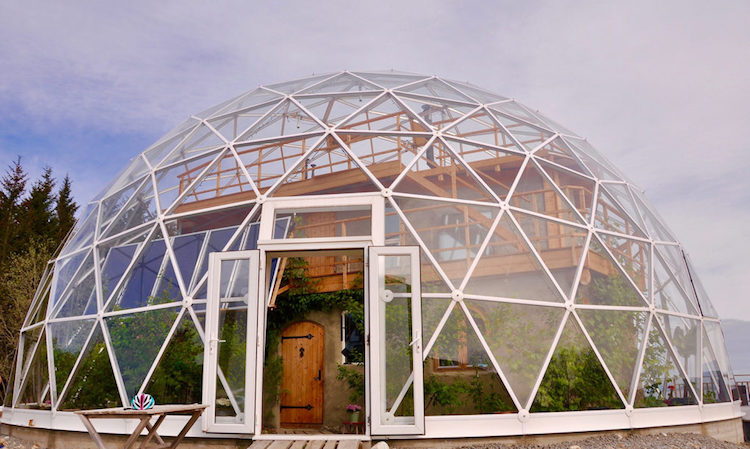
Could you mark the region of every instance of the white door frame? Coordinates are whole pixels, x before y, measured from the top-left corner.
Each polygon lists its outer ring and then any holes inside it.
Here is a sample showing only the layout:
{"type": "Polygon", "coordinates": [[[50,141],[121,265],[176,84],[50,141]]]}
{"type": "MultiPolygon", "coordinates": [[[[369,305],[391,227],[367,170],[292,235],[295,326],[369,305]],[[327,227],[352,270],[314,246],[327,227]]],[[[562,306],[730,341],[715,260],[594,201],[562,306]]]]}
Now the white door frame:
{"type": "MultiPolygon", "coordinates": [[[[203,416],[203,432],[220,433],[253,433],[257,422],[254,406],[256,399],[256,386],[257,344],[257,303],[263,303],[259,300],[258,275],[259,271],[260,251],[256,250],[244,250],[246,251],[216,252],[209,254],[208,282],[204,360],[203,393],[203,403],[209,405],[203,416]],[[221,262],[227,260],[249,260],[248,287],[248,295],[246,341],[245,381],[244,423],[216,423],[216,380],[218,376],[219,310],[220,298],[220,278],[221,262]]],[[[228,395],[232,394],[223,380],[224,388],[228,395]]]]}

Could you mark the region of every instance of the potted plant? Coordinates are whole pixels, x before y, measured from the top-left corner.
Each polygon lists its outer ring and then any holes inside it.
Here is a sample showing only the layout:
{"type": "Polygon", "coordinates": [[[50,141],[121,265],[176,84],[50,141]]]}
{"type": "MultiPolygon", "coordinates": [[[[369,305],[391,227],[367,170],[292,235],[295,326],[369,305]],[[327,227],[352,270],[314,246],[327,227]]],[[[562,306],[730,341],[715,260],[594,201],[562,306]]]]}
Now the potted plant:
{"type": "Polygon", "coordinates": [[[359,422],[359,414],[361,410],[361,406],[360,406],[356,404],[349,404],[346,409],[349,414],[349,421],[353,423],[359,422]]]}

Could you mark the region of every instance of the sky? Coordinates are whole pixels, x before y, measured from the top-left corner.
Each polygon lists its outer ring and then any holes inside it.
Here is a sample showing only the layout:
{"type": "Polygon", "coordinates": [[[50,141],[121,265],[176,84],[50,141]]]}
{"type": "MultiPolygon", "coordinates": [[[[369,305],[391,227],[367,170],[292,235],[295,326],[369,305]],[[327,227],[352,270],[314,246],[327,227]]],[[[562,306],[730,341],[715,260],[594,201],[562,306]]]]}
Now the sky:
{"type": "Polygon", "coordinates": [[[28,1],[0,3],[0,171],[19,155],[33,178],[47,165],[61,178],[69,173],[77,201],[87,203],[131,159],[186,117],[255,87],[319,73],[343,70],[400,70],[466,81],[519,101],[584,136],[644,191],[689,253],[721,317],[750,320],[750,148],[746,134],[750,113],[750,1],[603,1],[406,1],[160,2],[28,1]]]}

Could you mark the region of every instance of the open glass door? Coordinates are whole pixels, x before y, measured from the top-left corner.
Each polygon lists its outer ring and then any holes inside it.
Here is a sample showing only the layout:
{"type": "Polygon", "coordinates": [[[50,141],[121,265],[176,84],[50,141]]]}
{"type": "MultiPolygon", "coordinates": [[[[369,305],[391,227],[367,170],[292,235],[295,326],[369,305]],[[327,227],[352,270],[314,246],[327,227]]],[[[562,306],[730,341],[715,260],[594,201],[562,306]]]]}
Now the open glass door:
{"type": "Polygon", "coordinates": [[[206,317],[206,337],[204,359],[203,402],[209,405],[204,415],[204,430],[210,432],[233,433],[252,433],[254,425],[255,379],[259,259],[259,250],[233,252],[210,253],[209,264],[208,302],[206,317]]]}
{"type": "Polygon", "coordinates": [[[373,435],[424,434],[423,375],[421,329],[421,305],[419,247],[370,247],[369,252],[370,293],[369,298],[371,379],[371,431],[373,435]]]}

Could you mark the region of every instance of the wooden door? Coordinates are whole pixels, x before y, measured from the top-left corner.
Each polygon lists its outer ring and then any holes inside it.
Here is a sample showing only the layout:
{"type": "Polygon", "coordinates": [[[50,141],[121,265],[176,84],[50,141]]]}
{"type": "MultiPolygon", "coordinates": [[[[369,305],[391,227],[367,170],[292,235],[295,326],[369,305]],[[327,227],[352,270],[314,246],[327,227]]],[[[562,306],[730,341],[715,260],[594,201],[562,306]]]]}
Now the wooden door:
{"type": "Polygon", "coordinates": [[[312,322],[304,321],[291,324],[282,333],[282,349],[283,371],[281,390],[281,403],[280,420],[282,424],[323,424],[324,365],[324,327],[312,322]]]}

